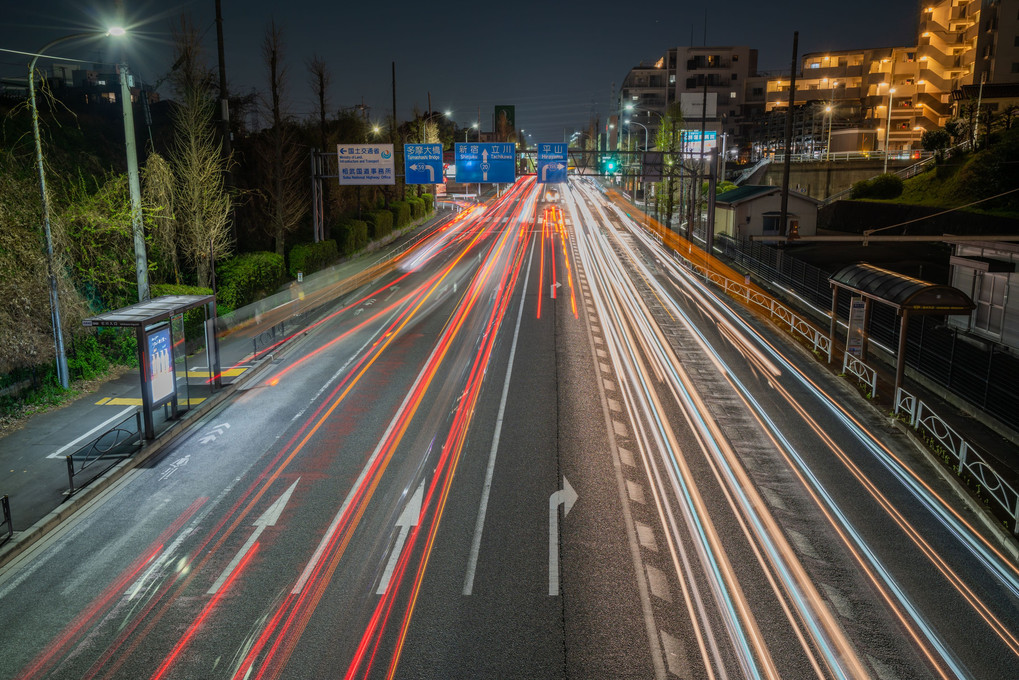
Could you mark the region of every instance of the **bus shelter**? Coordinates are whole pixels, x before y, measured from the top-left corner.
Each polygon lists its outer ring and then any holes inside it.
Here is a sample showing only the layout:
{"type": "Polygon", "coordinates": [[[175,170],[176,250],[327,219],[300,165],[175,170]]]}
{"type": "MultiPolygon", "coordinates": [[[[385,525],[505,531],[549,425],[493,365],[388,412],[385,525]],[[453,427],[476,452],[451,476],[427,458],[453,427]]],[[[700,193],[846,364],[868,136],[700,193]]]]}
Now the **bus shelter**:
{"type": "Polygon", "coordinates": [[[188,328],[194,334],[199,325],[193,319],[185,319],[185,314],[192,310],[205,310],[200,327],[204,335],[207,370],[198,372],[207,377],[212,390],[221,387],[219,353],[215,333],[216,308],[214,295],[171,295],[148,300],[85,319],[82,325],[90,327],[114,327],[135,329],[142,398],[142,412],[145,439],[155,439],[154,410],[162,406],[170,406],[170,417],[176,419],[181,401],[190,406],[191,401],[187,360],[188,328]]]}
{"type": "MultiPolygon", "coordinates": [[[[896,360],[895,393],[902,386],[905,367],[906,342],[909,319],[914,315],[969,315],[975,307],[970,297],[959,289],[950,286],[927,282],[864,263],[860,263],[845,267],[831,276],[829,282],[833,289],[831,323],[829,336],[833,347],[837,329],[838,313],[838,295],[840,290],[846,290],[856,298],[862,300],[862,318],[859,325],[862,330],[861,360],[865,361],[867,348],[867,330],[869,326],[871,305],[873,301],[893,307],[900,319],[899,337],[896,360]]],[[[853,307],[851,306],[850,331],[852,335],[853,307]]]]}

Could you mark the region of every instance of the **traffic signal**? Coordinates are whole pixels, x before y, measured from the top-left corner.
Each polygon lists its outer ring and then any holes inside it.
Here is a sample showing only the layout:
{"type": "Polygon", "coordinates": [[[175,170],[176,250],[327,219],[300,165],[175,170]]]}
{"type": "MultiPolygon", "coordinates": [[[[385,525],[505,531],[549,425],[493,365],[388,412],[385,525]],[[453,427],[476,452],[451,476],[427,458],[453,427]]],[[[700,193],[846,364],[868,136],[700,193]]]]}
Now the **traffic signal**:
{"type": "Polygon", "coordinates": [[[607,175],[616,173],[620,168],[618,159],[615,155],[609,154],[611,155],[602,156],[601,161],[601,173],[607,175]]]}

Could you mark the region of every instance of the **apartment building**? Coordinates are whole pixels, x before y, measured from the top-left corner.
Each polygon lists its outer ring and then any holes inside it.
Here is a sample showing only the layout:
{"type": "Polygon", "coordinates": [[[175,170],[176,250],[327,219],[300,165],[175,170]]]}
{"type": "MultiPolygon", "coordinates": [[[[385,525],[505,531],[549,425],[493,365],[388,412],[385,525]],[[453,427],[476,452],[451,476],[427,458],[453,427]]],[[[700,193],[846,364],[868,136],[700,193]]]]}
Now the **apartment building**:
{"type": "MultiPolygon", "coordinates": [[[[629,119],[647,128],[651,147],[661,118],[670,104],[680,103],[687,127],[698,129],[703,114],[706,128],[733,138],[739,136],[745,121],[750,119],[747,109],[747,84],[757,72],[757,50],[744,46],[688,46],[672,48],[654,63],[643,63],[629,71],[620,89],[618,108],[624,120],[629,119]]],[[[639,138],[645,131],[636,125],[630,132],[639,138]]]]}

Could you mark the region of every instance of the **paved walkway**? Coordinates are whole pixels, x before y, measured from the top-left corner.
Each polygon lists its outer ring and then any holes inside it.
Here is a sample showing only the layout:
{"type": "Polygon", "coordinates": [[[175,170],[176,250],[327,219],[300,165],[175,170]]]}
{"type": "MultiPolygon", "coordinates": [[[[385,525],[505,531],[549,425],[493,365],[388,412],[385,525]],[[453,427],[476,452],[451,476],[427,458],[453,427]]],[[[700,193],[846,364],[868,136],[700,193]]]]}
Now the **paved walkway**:
{"type": "MultiPolygon", "coordinates": [[[[280,347],[351,293],[392,268],[412,233],[450,215],[444,210],[415,227],[404,231],[382,247],[304,278],[302,286],[290,285],[275,296],[256,304],[256,312],[220,318],[219,354],[223,388],[214,392],[207,383],[209,376],[205,355],[188,356],[187,376],[190,404],[183,401],[183,368],[178,365],[178,390],[181,401],[177,419],[173,419],[167,407],[155,410],[156,445],[186,427],[215,400],[221,399],[280,347]]],[[[61,407],[29,417],[22,426],[0,438],[0,495],[8,495],[15,540],[0,548],[0,563],[22,533],[70,509],[67,457],[102,436],[102,444],[112,443],[115,434],[107,434],[112,428],[123,427],[122,436],[130,442],[139,441],[134,417],[141,404],[141,382],[137,367],[101,385],[99,389],[61,407]]],[[[79,487],[123,459],[113,456],[93,462],[88,468],[76,475],[73,483],[79,487]]],[[[125,443],[114,451],[124,451],[125,443]]],[[[0,538],[7,536],[5,526],[0,538]]],[[[147,451],[154,442],[146,442],[147,451]]]]}

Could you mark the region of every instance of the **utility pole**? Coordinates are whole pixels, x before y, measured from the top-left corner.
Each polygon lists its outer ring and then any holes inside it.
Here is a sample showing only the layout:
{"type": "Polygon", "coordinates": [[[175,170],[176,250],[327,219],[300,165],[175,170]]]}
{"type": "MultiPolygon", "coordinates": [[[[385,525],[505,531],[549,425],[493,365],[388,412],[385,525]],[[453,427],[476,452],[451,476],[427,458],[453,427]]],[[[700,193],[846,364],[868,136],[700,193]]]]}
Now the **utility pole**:
{"type": "Polygon", "coordinates": [[[795,30],[793,40],[789,102],[785,126],[785,151],[781,200],[779,234],[785,236],[787,231],[789,187],[791,164],[791,142],[793,122],[793,114],[795,99],[795,85],[798,51],[798,31],[795,30]]]}
{"type": "MultiPolygon", "coordinates": [[[[227,83],[225,67],[225,54],[223,32],[223,23],[221,7],[221,0],[215,0],[219,77],[219,89],[220,105],[219,120],[222,142],[221,151],[224,162],[224,181],[226,192],[230,192],[233,185],[229,160],[232,154],[232,148],[227,83]]],[[[236,227],[236,220],[230,219],[232,234],[235,243],[237,238],[236,227]]],[[[210,265],[214,268],[214,262],[210,265]]]]}
{"type": "Polygon", "coordinates": [[[131,201],[131,216],[139,302],[148,300],[150,296],[148,281],[147,259],[142,212],[139,173],[132,103],[129,82],[129,73],[127,65],[122,63],[118,67],[120,78],[128,172],[129,189],[131,201]]]}

